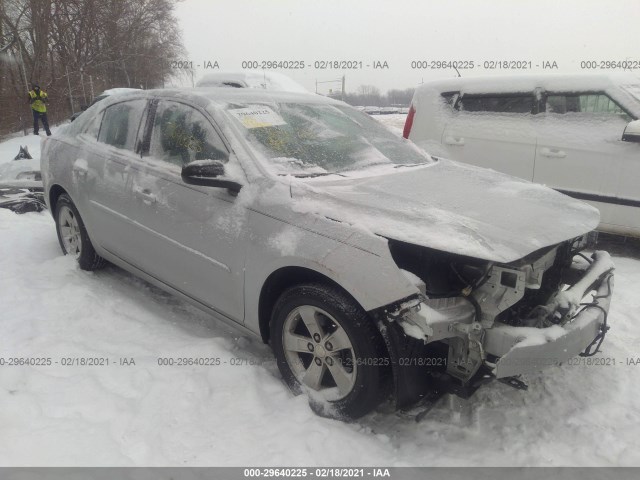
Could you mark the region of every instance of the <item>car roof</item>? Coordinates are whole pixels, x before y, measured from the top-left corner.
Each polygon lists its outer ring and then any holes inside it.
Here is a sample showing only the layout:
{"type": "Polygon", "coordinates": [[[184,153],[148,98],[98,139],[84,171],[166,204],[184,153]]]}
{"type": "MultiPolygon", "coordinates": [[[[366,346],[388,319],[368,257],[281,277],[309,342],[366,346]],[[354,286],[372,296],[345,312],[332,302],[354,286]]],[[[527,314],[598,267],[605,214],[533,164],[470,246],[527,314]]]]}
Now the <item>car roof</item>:
{"type": "Polygon", "coordinates": [[[114,88],[108,89],[102,92],[99,96],[106,96],[118,94],[123,93],[134,92],[138,92],[142,89],[135,88],[117,87],[118,88],[114,88]]]}
{"type": "Polygon", "coordinates": [[[640,84],[640,78],[629,73],[593,74],[557,74],[553,74],[483,76],[479,77],[457,78],[430,81],[418,87],[416,91],[425,91],[434,90],[439,92],[456,91],[475,94],[489,93],[528,92],[540,87],[546,90],[565,91],[601,91],[614,88],[620,85],[640,84]]]}
{"type": "Polygon", "coordinates": [[[196,87],[194,88],[177,88],[157,89],[132,92],[125,92],[111,95],[104,100],[106,106],[124,99],[145,97],[166,98],[188,101],[204,108],[210,105],[222,107],[235,103],[244,104],[253,102],[260,103],[295,103],[345,105],[343,102],[316,94],[278,91],[260,89],[217,87],[196,87]]]}
{"type": "Polygon", "coordinates": [[[197,87],[234,87],[230,83],[236,84],[245,88],[251,88],[304,93],[310,93],[307,89],[287,76],[277,72],[270,72],[250,70],[239,72],[215,72],[204,75],[196,84],[197,87]]]}

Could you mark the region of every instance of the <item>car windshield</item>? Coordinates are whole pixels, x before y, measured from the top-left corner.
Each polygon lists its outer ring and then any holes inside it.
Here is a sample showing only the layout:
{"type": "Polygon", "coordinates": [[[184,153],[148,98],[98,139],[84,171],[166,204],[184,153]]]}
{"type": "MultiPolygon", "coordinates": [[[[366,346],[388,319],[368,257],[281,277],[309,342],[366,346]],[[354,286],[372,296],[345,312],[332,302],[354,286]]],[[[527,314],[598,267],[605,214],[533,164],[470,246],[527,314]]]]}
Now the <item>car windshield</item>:
{"type": "Polygon", "coordinates": [[[290,174],[302,176],[312,176],[365,169],[374,165],[404,165],[421,164],[432,161],[429,156],[410,142],[401,138],[367,115],[345,106],[321,104],[287,103],[271,103],[257,104],[230,104],[226,110],[243,128],[250,143],[264,154],[277,174],[290,174]]]}

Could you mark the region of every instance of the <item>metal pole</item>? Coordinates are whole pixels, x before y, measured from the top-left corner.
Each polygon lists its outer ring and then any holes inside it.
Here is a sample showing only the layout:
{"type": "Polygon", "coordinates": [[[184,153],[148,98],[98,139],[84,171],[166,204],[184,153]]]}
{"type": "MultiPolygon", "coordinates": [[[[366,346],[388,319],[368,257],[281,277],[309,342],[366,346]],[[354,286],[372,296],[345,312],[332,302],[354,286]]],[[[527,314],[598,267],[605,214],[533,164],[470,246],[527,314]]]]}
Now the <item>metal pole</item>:
{"type": "Polygon", "coordinates": [[[121,62],[122,68],[125,74],[127,82],[127,87],[131,87],[131,83],[130,78],[125,65],[124,58],[121,58],[121,62]]]}
{"type": "Polygon", "coordinates": [[[27,79],[25,66],[23,58],[21,45],[20,40],[21,39],[18,39],[18,43],[20,59],[21,66],[25,84],[25,86],[27,93],[30,89],[29,88],[27,79]]]}
{"type": "Polygon", "coordinates": [[[83,94],[83,97],[84,103],[86,106],[87,102],[86,91],[84,83],[83,68],[80,68],[80,76],[83,94]]]}
{"type": "MultiPolygon", "coordinates": [[[[26,75],[26,71],[23,58],[21,45],[19,36],[17,39],[18,42],[20,61],[22,69],[22,72],[24,79],[26,91],[29,92],[30,90],[28,84],[26,75]]],[[[21,116],[20,115],[20,120],[23,128],[23,132],[25,136],[28,135],[28,130],[26,126],[23,121],[23,117],[21,116]]]]}
{"type": "Polygon", "coordinates": [[[345,89],[345,76],[343,73],[342,80],[341,98],[341,101],[344,101],[345,89]]]}
{"type": "Polygon", "coordinates": [[[90,75],[89,74],[90,92],[92,101],[95,97],[93,84],[92,80],[92,76],[90,75]]]}
{"type": "Polygon", "coordinates": [[[72,115],[75,113],[74,108],[72,95],[70,82],[69,77],[68,66],[65,65],[66,75],[68,83],[69,93],[69,98],[71,109],[72,115]]]}

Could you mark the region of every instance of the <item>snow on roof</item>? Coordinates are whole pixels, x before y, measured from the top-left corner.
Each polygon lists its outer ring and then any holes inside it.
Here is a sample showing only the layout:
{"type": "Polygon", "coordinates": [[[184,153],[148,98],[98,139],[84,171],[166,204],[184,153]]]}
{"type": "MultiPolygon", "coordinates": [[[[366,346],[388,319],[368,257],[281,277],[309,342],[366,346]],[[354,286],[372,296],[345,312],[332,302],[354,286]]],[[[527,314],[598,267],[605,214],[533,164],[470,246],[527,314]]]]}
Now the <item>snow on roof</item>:
{"type": "Polygon", "coordinates": [[[110,96],[110,95],[126,93],[133,92],[139,92],[140,90],[141,89],[131,88],[113,88],[104,91],[98,96],[110,96]]]}
{"type": "Polygon", "coordinates": [[[241,72],[219,72],[207,74],[197,82],[196,87],[237,87],[283,91],[305,93],[309,93],[308,90],[287,76],[276,72],[271,72],[253,71],[250,70],[241,72]]]}
{"type": "MultiPolygon", "coordinates": [[[[196,88],[173,88],[149,90],[137,90],[138,95],[134,95],[133,98],[153,96],[158,97],[180,98],[194,102],[203,107],[212,104],[224,106],[230,103],[249,103],[253,102],[264,103],[303,103],[345,105],[343,102],[320,95],[310,93],[306,91],[302,93],[246,88],[194,87],[196,88]]],[[[119,100],[117,95],[111,95],[101,103],[105,107],[119,100]]]]}
{"type": "Polygon", "coordinates": [[[441,108],[443,103],[439,95],[445,92],[459,92],[465,94],[491,94],[531,92],[538,88],[553,92],[605,92],[612,98],[620,103],[637,118],[640,117],[640,102],[633,92],[629,90],[630,86],[640,85],[640,77],[630,73],[612,73],[608,74],[531,74],[470,77],[443,79],[427,82],[416,89],[412,103],[417,108],[423,107],[431,109],[441,108]]]}
{"type": "Polygon", "coordinates": [[[567,91],[581,90],[586,91],[603,91],[617,86],[631,84],[640,84],[640,77],[630,73],[612,73],[610,74],[547,74],[525,75],[509,75],[454,78],[443,80],[436,80],[428,82],[418,87],[417,91],[437,90],[441,92],[450,91],[461,91],[468,93],[528,92],[540,87],[546,90],[567,91]]]}

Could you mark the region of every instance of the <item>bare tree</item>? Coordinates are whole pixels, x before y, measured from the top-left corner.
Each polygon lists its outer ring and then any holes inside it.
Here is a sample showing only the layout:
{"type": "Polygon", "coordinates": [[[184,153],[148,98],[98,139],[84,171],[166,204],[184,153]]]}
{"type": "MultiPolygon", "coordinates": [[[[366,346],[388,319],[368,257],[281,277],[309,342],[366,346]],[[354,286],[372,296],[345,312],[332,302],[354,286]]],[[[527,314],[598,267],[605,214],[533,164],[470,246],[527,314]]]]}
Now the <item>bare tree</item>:
{"type": "Polygon", "coordinates": [[[119,87],[154,88],[162,86],[176,72],[166,67],[171,61],[184,56],[184,50],[174,11],[176,0],[0,0],[0,46],[6,49],[0,60],[0,107],[4,113],[0,121],[0,133],[15,130],[17,120],[24,115],[26,100],[25,83],[37,81],[50,92],[52,122],[68,116],[72,105],[87,103],[91,98],[91,85],[96,93],[108,88],[119,87]]]}

